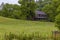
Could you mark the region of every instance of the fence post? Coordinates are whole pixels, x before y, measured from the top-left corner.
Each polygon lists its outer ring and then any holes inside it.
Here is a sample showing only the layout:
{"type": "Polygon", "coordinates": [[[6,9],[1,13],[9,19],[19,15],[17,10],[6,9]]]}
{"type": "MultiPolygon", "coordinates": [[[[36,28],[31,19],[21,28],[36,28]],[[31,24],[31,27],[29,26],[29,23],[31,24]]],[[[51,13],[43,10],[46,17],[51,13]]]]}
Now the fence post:
{"type": "Polygon", "coordinates": [[[53,39],[56,40],[60,40],[60,31],[53,31],[52,33],[53,35],[53,39]]]}

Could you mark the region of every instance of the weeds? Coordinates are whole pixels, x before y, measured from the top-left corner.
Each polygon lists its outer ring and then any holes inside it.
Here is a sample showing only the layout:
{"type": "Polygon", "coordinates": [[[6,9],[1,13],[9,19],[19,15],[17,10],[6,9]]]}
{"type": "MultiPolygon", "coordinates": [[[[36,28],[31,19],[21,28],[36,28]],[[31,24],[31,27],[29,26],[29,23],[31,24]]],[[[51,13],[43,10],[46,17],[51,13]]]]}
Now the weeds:
{"type": "Polygon", "coordinates": [[[50,40],[51,39],[52,40],[52,38],[43,37],[39,34],[41,33],[35,32],[31,34],[25,34],[24,32],[18,35],[10,32],[11,33],[7,34],[5,33],[4,39],[7,40],[50,40]]]}

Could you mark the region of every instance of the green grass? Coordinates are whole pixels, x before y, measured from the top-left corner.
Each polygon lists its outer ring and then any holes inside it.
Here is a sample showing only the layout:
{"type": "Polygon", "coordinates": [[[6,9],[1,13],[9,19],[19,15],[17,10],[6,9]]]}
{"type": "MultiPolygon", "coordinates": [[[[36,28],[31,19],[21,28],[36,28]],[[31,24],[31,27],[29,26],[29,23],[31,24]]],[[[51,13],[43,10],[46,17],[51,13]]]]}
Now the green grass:
{"type": "Polygon", "coordinates": [[[57,30],[57,29],[58,28],[54,27],[54,23],[50,22],[46,22],[34,21],[21,20],[12,19],[3,17],[0,17],[0,35],[4,35],[4,33],[10,33],[8,32],[16,33],[20,33],[24,32],[28,34],[32,33],[33,32],[38,32],[43,36],[48,36],[49,35],[50,36],[52,31],[57,30]]]}

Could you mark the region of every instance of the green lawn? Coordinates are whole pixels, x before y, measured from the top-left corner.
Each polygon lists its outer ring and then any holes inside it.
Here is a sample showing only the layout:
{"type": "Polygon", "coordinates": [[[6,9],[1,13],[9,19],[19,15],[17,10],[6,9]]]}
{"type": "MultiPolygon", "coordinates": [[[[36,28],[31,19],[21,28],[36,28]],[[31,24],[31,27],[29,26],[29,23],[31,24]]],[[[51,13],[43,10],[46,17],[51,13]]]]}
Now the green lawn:
{"type": "Polygon", "coordinates": [[[8,18],[0,17],[0,34],[1,36],[5,34],[3,33],[10,33],[8,32],[16,33],[20,33],[25,32],[26,33],[39,32],[42,36],[46,36],[51,35],[51,31],[58,30],[56,29],[58,28],[54,27],[54,23],[50,22],[46,22],[34,21],[21,20],[12,19],[8,18]]]}

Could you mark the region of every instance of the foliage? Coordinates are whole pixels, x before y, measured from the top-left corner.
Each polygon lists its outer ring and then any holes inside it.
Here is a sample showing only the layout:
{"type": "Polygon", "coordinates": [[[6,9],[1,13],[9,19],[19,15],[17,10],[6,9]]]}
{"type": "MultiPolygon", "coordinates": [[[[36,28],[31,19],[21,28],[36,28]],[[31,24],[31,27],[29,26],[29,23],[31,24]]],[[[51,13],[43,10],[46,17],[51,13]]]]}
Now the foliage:
{"type": "Polygon", "coordinates": [[[60,1],[58,0],[52,0],[50,4],[46,4],[42,9],[42,12],[43,10],[46,14],[47,12],[48,18],[49,20],[54,21],[55,21],[55,16],[58,15],[58,11],[57,11],[60,4],[60,1]]]}
{"type": "Polygon", "coordinates": [[[42,8],[47,4],[51,3],[51,0],[38,0],[40,1],[36,1],[36,2],[38,6],[38,10],[42,11],[42,8]]]}
{"type": "Polygon", "coordinates": [[[60,4],[57,8],[56,12],[59,14],[60,12],[60,4]]]}
{"type": "Polygon", "coordinates": [[[60,31],[60,13],[56,16],[55,23],[57,25],[55,25],[60,31]]]}
{"type": "Polygon", "coordinates": [[[33,0],[28,1],[30,0],[21,0],[23,1],[19,0],[19,2],[21,5],[21,13],[20,17],[23,19],[33,19],[35,15],[36,5],[35,1],[33,0]]]}
{"type": "Polygon", "coordinates": [[[39,34],[41,33],[35,32],[34,32],[30,34],[25,34],[24,32],[19,34],[14,34],[10,32],[7,36],[7,32],[5,35],[4,39],[7,40],[51,40],[55,38],[51,37],[43,37],[39,34]]]}
{"type": "Polygon", "coordinates": [[[6,17],[13,18],[20,19],[20,12],[21,14],[20,10],[20,6],[15,4],[14,5],[12,4],[5,4],[2,11],[1,10],[2,13],[0,15],[6,17]]]}
{"type": "Polygon", "coordinates": [[[2,11],[1,11],[0,15],[6,17],[18,19],[33,19],[35,15],[35,11],[37,7],[35,1],[33,0],[29,1],[29,0],[24,1],[26,0],[19,0],[19,3],[22,5],[18,5],[14,4],[16,5],[10,4],[5,4],[2,11]]]}
{"type": "Polygon", "coordinates": [[[42,9],[46,14],[47,12],[48,18],[50,21],[54,21],[54,19],[55,11],[52,11],[56,9],[53,8],[53,5],[48,6],[50,5],[48,4],[49,5],[44,5],[46,6],[42,9]]]}

